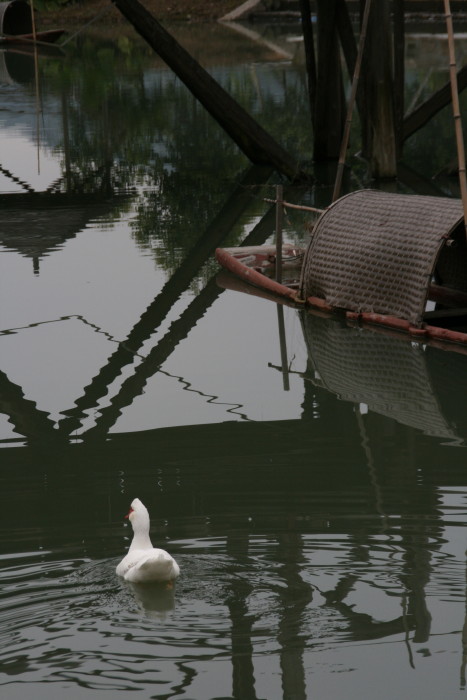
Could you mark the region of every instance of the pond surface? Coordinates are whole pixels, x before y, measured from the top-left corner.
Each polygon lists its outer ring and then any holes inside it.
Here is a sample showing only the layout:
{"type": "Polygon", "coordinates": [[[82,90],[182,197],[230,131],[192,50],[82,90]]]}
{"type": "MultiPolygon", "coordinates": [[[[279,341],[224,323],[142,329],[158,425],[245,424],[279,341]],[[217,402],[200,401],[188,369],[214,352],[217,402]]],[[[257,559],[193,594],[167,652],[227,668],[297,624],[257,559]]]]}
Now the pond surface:
{"type": "MultiPolygon", "coordinates": [[[[263,199],[273,196],[278,175],[252,167],[158,58],[130,33],[117,36],[86,33],[69,42],[63,54],[39,57],[40,90],[35,89],[32,58],[5,52],[0,119],[0,425],[2,509],[0,572],[1,698],[7,700],[74,700],[117,697],[254,700],[453,698],[465,694],[467,654],[466,566],[467,459],[467,356],[287,309],[253,296],[229,290],[212,257],[217,245],[261,244],[274,238],[274,211],[263,199]],[[123,517],[136,495],[150,508],[153,544],[169,549],[182,569],[176,588],[130,587],[115,576],[115,568],[132,539],[123,517]],[[287,359],[278,337],[284,322],[287,359]]],[[[256,27],[256,42],[222,26],[177,27],[178,36],[241,103],[297,157],[310,161],[311,141],[297,27],[256,27]]],[[[457,182],[443,174],[455,150],[448,110],[406,144],[407,180],[397,183],[399,190],[458,195],[457,182]]],[[[407,100],[416,103],[448,78],[445,38],[419,34],[408,37],[407,100]]],[[[310,190],[288,188],[286,197],[317,206],[328,205],[333,181],[316,169],[317,182],[310,190]]],[[[310,217],[300,212],[286,215],[286,238],[306,245],[310,217]]],[[[368,185],[362,162],[355,158],[346,188],[368,185]]]]}

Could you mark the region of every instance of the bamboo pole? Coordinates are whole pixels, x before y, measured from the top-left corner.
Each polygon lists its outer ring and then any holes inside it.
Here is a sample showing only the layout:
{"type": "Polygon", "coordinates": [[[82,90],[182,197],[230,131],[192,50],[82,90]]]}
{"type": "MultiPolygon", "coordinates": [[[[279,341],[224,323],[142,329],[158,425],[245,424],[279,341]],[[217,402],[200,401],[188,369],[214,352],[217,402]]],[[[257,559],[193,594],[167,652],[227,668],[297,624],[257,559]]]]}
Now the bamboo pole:
{"type": "Polygon", "coordinates": [[[465,153],[461,119],[457,79],[457,71],[455,55],[454,36],[452,17],[450,5],[450,0],[444,0],[444,4],[448,37],[450,76],[453,112],[455,127],[458,161],[459,181],[464,214],[464,225],[467,238],[467,183],[466,174],[465,153]]]}
{"type": "Polygon", "coordinates": [[[366,0],[363,17],[359,43],[357,57],[352,82],[351,92],[349,100],[346,119],[338,164],[332,202],[336,201],[340,195],[343,173],[350,134],[350,130],[360,74],[364,47],[366,38],[369,17],[371,5],[371,0],[366,0]]]}
{"type": "MultiPolygon", "coordinates": [[[[288,208],[292,208],[297,210],[308,211],[321,214],[326,210],[313,207],[302,205],[298,205],[287,202],[282,200],[281,203],[282,206],[288,208]]],[[[269,198],[264,198],[263,201],[270,203],[277,204],[278,200],[269,198]]]]}

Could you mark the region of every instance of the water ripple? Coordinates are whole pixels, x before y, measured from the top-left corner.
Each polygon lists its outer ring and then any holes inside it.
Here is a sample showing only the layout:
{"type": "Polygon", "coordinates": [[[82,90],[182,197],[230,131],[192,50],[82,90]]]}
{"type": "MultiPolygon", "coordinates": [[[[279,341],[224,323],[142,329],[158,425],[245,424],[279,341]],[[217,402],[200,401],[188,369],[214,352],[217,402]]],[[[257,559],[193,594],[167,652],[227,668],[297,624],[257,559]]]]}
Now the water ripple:
{"type": "Polygon", "coordinates": [[[430,534],[421,538],[418,531],[409,539],[394,531],[377,533],[361,541],[340,533],[252,535],[246,541],[240,532],[231,537],[173,541],[171,545],[183,572],[175,586],[134,586],[123,581],[114,574],[118,558],[92,559],[72,550],[26,552],[20,555],[3,555],[0,573],[0,643],[3,649],[3,684],[20,677],[21,682],[58,684],[111,692],[155,687],[162,695],[185,683],[187,670],[215,659],[219,662],[254,652],[256,658],[280,653],[283,648],[301,650],[334,644],[337,640],[358,642],[371,639],[404,638],[412,629],[423,640],[435,614],[439,617],[438,630],[448,634],[456,629],[465,594],[465,562],[443,549],[443,538],[430,534]]]}

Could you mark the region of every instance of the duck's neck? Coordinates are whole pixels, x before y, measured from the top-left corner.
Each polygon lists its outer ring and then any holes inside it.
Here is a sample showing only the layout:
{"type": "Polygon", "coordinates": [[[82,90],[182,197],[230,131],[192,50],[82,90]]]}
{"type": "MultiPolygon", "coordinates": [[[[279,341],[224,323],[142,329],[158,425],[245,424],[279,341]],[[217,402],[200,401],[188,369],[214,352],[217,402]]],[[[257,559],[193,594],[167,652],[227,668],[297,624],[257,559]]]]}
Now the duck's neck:
{"type": "Polygon", "coordinates": [[[142,531],[134,531],[133,539],[130,547],[130,551],[137,549],[152,549],[153,546],[150,539],[149,534],[146,530],[142,531]]]}

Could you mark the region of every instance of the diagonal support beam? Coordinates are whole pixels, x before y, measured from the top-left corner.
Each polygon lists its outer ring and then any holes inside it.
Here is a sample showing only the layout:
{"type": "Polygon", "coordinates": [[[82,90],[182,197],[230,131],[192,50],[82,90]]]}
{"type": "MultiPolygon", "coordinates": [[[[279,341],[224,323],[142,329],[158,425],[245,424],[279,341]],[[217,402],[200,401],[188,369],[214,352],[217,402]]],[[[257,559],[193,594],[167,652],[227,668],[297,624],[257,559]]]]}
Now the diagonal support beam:
{"type": "MultiPolygon", "coordinates": [[[[403,140],[407,139],[414,133],[421,128],[436,114],[447,105],[451,103],[452,96],[451,89],[451,83],[447,82],[444,86],[437,91],[405,117],[403,121],[403,140]]],[[[457,72],[457,83],[459,92],[463,90],[467,87],[467,66],[465,66],[457,72]]]]}
{"type": "Polygon", "coordinates": [[[235,142],[252,163],[259,165],[270,165],[293,181],[299,179],[310,179],[300,169],[295,158],[285,151],[216,81],[162,26],[137,0],[114,0],[115,5],[136,30],[176,74],[206,109],[235,142]]]}

